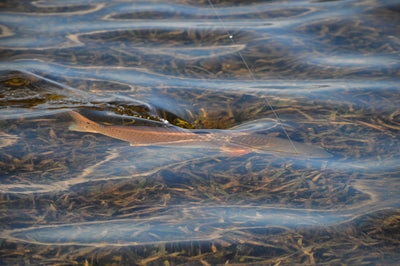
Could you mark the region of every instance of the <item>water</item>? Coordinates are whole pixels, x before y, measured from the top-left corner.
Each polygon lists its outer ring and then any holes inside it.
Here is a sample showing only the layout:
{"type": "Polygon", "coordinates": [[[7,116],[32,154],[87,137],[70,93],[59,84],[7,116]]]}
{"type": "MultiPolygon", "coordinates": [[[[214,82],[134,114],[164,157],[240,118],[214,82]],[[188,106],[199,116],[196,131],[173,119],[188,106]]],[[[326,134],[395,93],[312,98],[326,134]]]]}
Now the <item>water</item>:
{"type": "Polygon", "coordinates": [[[1,240],[0,259],[3,264],[74,264],[93,265],[116,264],[152,264],[157,265],[245,263],[252,264],[395,264],[399,259],[399,210],[400,170],[398,162],[400,120],[399,65],[399,4],[395,1],[213,1],[89,1],[5,1],[0,4],[0,164],[1,240]],[[171,125],[192,130],[230,130],[263,135],[295,143],[287,146],[287,152],[271,151],[233,155],[220,147],[207,145],[131,146],[126,142],[100,134],[70,131],[71,109],[102,125],[153,126],[171,125]],[[333,156],[325,158],[294,154],[299,142],[325,149],[333,156]]]}

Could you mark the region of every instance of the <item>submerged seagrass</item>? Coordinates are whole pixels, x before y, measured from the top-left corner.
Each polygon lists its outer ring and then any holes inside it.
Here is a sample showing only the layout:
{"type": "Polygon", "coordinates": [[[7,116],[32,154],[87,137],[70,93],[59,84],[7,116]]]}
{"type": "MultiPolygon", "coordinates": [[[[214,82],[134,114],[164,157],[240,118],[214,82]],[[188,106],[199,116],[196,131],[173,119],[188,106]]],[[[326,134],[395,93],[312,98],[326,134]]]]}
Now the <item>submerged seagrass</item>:
{"type": "Polygon", "coordinates": [[[70,130],[84,132],[99,133],[117,139],[129,142],[132,146],[173,145],[194,145],[202,147],[211,145],[219,147],[224,151],[232,155],[243,155],[251,152],[264,153],[276,152],[315,158],[326,158],[331,156],[328,152],[321,148],[277,137],[272,137],[264,134],[252,133],[247,131],[233,130],[193,130],[185,129],[173,126],[158,127],[138,126],[107,126],[94,122],[74,111],[69,112],[73,118],[75,123],[69,127],[70,130]]]}
{"type": "Polygon", "coordinates": [[[0,239],[0,265],[205,265],[229,264],[240,265],[312,265],[329,264],[360,265],[397,265],[400,260],[400,176],[399,157],[400,110],[399,67],[400,5],[392,1],[326,1],[197,0],[113,1],[18,1],[2,1],[0,14],[1,58],[4,72],[0,72],[0,239]],[[159,127],[150,127],[142,140],[151,139],[150,146],[134,147],[101,134],[70,131],[68,127],[72,119],[68,110],[74,110],[100,125],[154,125],[165,120],[181,129],[225,129],[221,130],[182,130],[186,132],[197,132],[193,141],[163,141],[169,135],[159,127]],[[293,151],[266,100],[282,120],[290,139],[326,148],[335,157],[315,159],[274,151],[276,145],[268,147],[271,151],[255,149],[266,144],[267,135],[273,142],[282,141],[283,149],[293,151]],[[227,141],[241,142],[241,146],[224,145],[226,139],[206,140],[212,133],[222,132],[221,138],[234,132],[243,134],[227,141]],[[109,112],[117,115],[109,117],[96,116],[96,112],[109,112]]]}

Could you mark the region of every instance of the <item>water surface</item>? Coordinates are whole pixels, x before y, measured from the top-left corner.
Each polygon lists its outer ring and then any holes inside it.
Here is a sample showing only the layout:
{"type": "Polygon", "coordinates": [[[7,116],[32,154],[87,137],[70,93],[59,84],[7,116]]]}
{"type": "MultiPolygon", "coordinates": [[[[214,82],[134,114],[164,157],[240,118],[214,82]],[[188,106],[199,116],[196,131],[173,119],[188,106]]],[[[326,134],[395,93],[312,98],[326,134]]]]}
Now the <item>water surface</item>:
{"type": "Polygon", "coordinates": [[[0,238],[2,264],[80,264],[84,265],[127,264],[159,265],[244,263],[251,264],[395,264],[399,259],[399,210],[400,170],[399,166],[400,94],[399,90],[400,6],[396,1],[183,1],[64,1],[6,1],[0,5],[0,238]],[[209,145],[131,146],[126,142],[100,134],[71,131],[71,109],[102,125],[165,127],[171,125],[190,130],[228,130],[260,134],[294,143],[293,152],[270,151],[265,153],[230,154],[209,145]],[[332,157],[318,158],[304,154],[294,155],[297,142],[324,149],[332,157]]]}

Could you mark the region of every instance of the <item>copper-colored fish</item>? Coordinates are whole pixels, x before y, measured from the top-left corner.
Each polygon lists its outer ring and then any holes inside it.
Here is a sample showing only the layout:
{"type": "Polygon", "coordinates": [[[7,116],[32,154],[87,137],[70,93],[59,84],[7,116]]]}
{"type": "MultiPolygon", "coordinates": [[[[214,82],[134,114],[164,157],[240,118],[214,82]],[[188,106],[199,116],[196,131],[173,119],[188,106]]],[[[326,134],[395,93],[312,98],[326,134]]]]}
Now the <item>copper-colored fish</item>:
{"type": "Polygon", "coordinates": [[[94,122],[74,111],[70,111],[70,115],[74,118],[75,123],[68,128],[71,130],[76,131],[98,133],[117,139],[129,142],[132,146],[181,145],[199,144],[206,146],[216,146],[232,155],[242,155],[251,152],[266,153],[277,152],[308,157],[321,158],[331,157],[331,155],[323,149],[318,147],[296,142],[292,142],[286,139],[276,137],[272,137],[262,134],[252,134],[248,132],[229,130],[190,130],[172,126],[159,127],[139,126],[107,126],[94,122]]]}

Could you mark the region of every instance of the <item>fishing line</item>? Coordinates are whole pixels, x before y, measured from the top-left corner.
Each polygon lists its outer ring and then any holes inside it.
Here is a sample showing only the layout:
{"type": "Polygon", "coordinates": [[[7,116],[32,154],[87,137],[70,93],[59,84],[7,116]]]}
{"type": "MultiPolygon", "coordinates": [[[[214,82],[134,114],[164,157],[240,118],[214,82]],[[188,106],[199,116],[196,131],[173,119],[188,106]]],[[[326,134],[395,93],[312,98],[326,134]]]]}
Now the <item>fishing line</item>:
{"type": "MultiPolygon", "coordinates": [[[[300,154],[299,153],[297,149],[286,130],[278,114],[273,107],[268,99],[267,95],[266,97],[262,97],[274,115],[277,120],[279,125],[291,144],[292,147],[296,154],[300,154]]],[[[233,45],[235,45],[234,36],[230,32],[226,26],[224,22],[220,16],[217,10],[212,2],[212,0],[208,0],[208,2],[210,6],[214,12],[218,20],[221,24],[227,34],[233,45]]],[[[257,81],[253,72],[250,68],[241,51],[237,51],[238,54],[249,73],[251,78],[253,81],[257,81]]]]}

